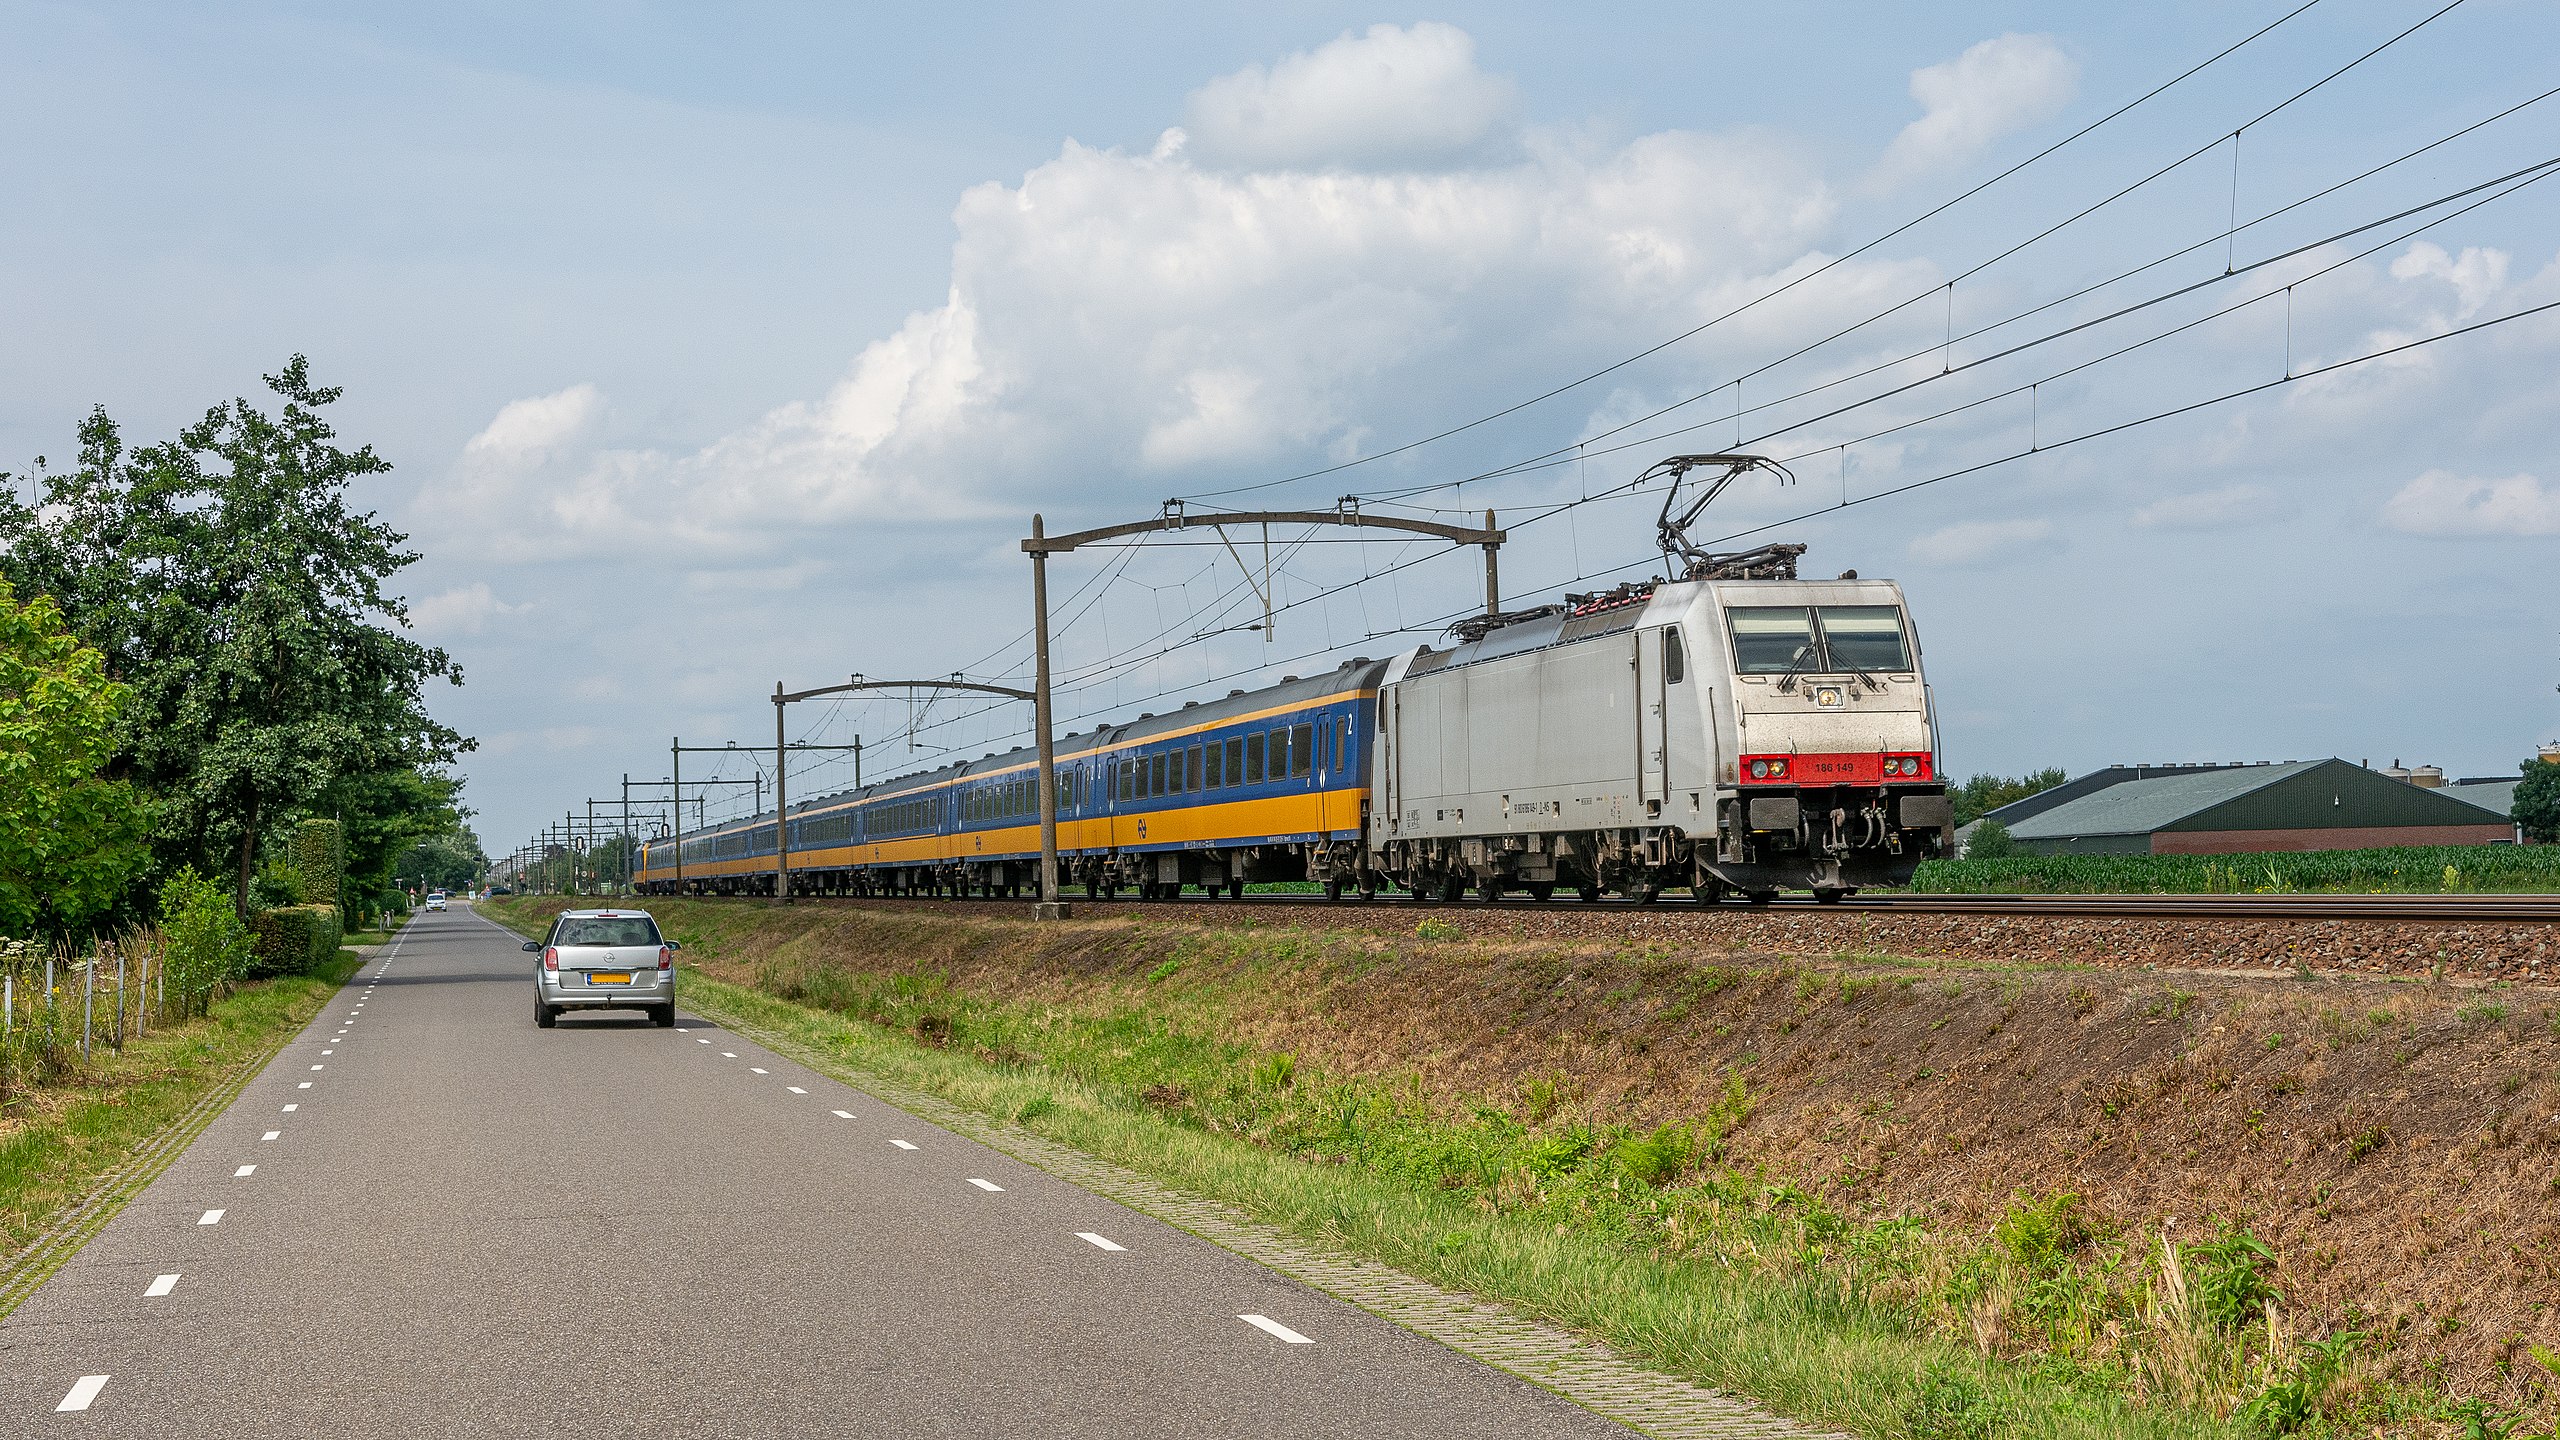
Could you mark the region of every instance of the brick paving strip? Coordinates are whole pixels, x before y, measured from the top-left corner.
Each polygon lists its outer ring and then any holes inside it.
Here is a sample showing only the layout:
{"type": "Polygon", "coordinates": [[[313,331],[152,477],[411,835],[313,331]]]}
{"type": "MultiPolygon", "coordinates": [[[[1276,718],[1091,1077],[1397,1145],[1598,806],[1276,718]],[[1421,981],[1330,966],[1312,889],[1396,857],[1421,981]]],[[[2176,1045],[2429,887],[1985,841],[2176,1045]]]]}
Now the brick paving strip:
{"type": "Polygon", "coordinates": [[[1234,1252],[1660,1440],[1852,1440],[1783,1419],[1749,1402],[1623,1361],[1601,1346],[1474,1296],[1436,1286],[1376,1262],[1330,1251],[1257,1222],[1222,1203],[1178,1191],[1127,1169],[891,1081],[688,998],[685,1007],[927,1121],[1234,1252]]]}

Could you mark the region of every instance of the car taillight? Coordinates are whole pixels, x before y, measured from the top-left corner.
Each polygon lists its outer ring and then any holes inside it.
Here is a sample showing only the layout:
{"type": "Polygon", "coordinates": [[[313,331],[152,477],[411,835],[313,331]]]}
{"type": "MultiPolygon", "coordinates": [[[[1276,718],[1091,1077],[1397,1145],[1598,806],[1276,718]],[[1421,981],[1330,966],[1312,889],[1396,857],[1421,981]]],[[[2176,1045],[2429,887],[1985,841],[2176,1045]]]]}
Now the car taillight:
{"type": "Polygon", "coordinates": [[[671,947],[662,944],[659,950],[657,968],[662,972],[671,971],[673,951],[671,947]]]}
{"type": "Polygon", "coordinates": [[[559,967],[557,947],[546,947],[543,953],[544,968],[548,971],[557,971],[559,967]]]}

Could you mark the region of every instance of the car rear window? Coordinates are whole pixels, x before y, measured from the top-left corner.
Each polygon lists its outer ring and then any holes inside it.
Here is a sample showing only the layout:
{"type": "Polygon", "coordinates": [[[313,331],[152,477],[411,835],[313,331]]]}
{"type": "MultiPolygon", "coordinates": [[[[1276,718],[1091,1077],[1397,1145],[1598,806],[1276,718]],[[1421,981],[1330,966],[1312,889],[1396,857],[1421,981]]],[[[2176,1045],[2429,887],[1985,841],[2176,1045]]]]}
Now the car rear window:
{"type": "Polygon", "coordinates": [[[557,946],[653,946],[660,943],[659,932],[649,917],[616,917],[612,918],[566,918],[561,921],[559,930],[552,943],[557,946]]]}

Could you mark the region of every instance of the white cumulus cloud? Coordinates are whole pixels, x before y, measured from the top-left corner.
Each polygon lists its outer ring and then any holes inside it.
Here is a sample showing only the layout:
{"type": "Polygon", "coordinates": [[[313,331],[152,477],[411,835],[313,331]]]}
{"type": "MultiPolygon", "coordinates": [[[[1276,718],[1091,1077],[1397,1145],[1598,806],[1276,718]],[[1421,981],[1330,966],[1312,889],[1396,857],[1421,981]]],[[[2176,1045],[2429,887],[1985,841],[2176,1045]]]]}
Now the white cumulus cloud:
{"type": "Polygon", "coordinates": [[[2466,246],[2456,258],[2435,243],[2420,241],[2392,261],[2389,272],[2394,279],[2405,281],[2428,279],[2451,285],[2456,299],[2455,320],[2468,322],[2506,282],[2511,258],[2504,250],[2466,246]]]}
{"type": "Polygon", "coordinates": [[[431,637],[462,634],[475,635],[483,632],[492,620],[532,609],[529,604],[509,604],[498,599],[486,582],[477,582],[414,601],[409,606],[409,628],[431,637]]]}
{"type": "Polygon", "coordinates": [[[2547,487],[2531,473],[2497,479],[2467,478],[2442,469],[2431,469],[2408,482],[2383,505],[2382,516],[2392,528],[2410,534],[2432,536],[2495,536],[2522,537],[2560,535],[2560,486],[2547,487]]]}
{"type": "Polygon", "coordinates": [[[2278,517],[2290,509],[2275,492],[2262,485],[2242,484],[2165,497],[2135,510],[2133,521],[2139,527],[2169,530],[2205,530],[2235,527],[2278,517]]]}
{"type": "MultiPolygon", "coordinates": [[[[947,298],[863,349],[837,385],[690,450],[613,448],[603,398],[589,385],[509,404],[426,496],[426,515],[509,555],[682,553],[688,563],[732,564],[850,524],[1012,517],[1069,488],[1084,504],[1152,503],[1174,486],[1314,453],[1356,459],[1376,434],[1409,432],[1483,393],[1527,388],[1627,342],[1692,326],[1822,259],[1812,247],[1835,212],[1833,192],[1787,145],[1758,135],[1667,131],[1604,150],[1534,141],[1499,167],[1452,159],[1433,169],[1348,169],[1303,146],[1253,168],[1209,163],[1187,144],[1130,153],[1072,143],[1014,183],[981,183],[960,196],[947,298]]],[[[1470,64],[1463,31],[1385,29],[1280,63],[1257,81],[1266,109],[1363,55],[1380,63],[1374,84],[1445,112],[1458,69],[1408,63],[1417,47],[1470,64]]],[[[1910,265],[1854,262],[1825,282],[1718,329],[1720,343],[1767,345],[1853,312],[1910,265]]]]}
{"type": "Polygon", "coordinates": [[[1912,557],[1925,563],[1954,568],[1970,568],[1998,562],[2042,545],[2054,533],[2052,522],[2041,519],[1959,522],[1916,537],[1908,546],[1912,557]]]}
{"type": "Polygon", "coordinates": [[[1898,133],[1879,165],[1879,175],[1890,183],[1962,161],[1999,138],[2057,115],[2075,94],[2079,67],[2049,36],[2008,33],[1976,44],[1953,60],[1913,71],[1908,86],[1924,113],[1898,133]]]}
{"type": "Polygon", "coordinates": [[[1189,96],[1184,133],[1192,149],[1210,164],[1242,167],[1397,169],[1436,166],[1481,155],[1515,104],[1513,83],[1476,68],[1473,37],[1453,25],[1425,21],[1407,28],[1384,23],[1267,66],[1253,65],[1210,82],[1189,96]]]}

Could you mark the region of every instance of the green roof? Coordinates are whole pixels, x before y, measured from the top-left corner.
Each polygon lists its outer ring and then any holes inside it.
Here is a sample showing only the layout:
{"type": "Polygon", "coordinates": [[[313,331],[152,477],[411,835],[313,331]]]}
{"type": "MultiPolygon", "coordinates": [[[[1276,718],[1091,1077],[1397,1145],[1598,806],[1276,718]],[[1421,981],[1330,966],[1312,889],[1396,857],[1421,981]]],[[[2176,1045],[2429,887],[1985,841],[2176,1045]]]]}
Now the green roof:
{"type": "Polygon", "coordinates": [[[2301,761],[2200,771],[2125,782],[2082,797],[2020,821],[2009,828],[2017,839],[2061,839],[2092,835],[2143,834],[2161,830],[2202,811],[2331,762],[2301,761]]]}

